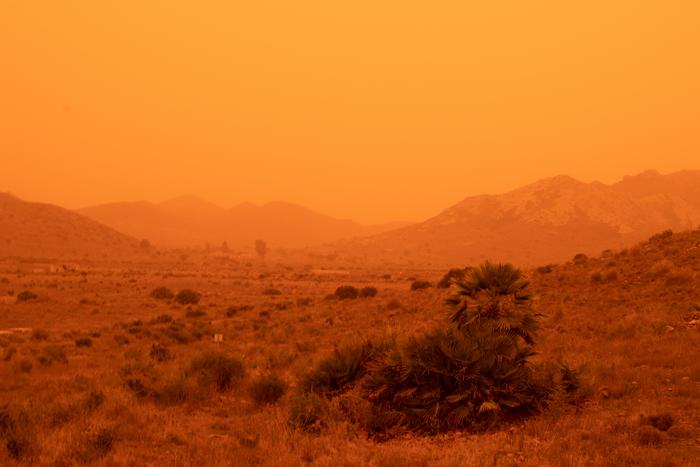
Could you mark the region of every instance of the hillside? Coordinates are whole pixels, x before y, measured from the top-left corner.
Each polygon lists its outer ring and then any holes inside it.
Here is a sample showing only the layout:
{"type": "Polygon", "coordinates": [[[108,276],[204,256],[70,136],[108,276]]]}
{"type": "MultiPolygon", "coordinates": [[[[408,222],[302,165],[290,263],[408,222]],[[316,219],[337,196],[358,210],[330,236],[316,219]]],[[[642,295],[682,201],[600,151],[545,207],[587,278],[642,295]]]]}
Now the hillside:
{"type": "Polygon", "coordinates": [[[628,246],[648,237],[655,232],[667,229],[684,230],[700,224],[700,171],[687,171],[664,175],[654,172],[646,172],[611,185],[598,182],[584,183],[567,176],[548,178],[504,194],[469,197],[427,221],[390,232],[347,244],[343,247],[363,256],[440,264],[471,264],[485,259],[506,260],[528,265],[565,260],[577,253],[596,254],[606,249],[628,246]]]}
{"type": "Polygon", "coordinates": [[[137,252],[139,243],[136,239],[120,233],[74,212],[49,204],[26,202],[6,193],[0,193],[0,257],[65,258],[77,259],[86,257],[97,258],[121,256],[137,252]]]}
{"type": "Polygon", "coordinates": [[[115,203],[83,208],[77,212],[111,227],[139,238],[146,238],[157,245],[172,247],[211,245],[219,247],[225,240],[231,248],[250,247],[256,239],[265,239],[271,247],[299,248],[355,237],[371,235],[407,225],[403,222],[383,225],[365,226],[349,220],[339,220],[290,203],[274,202],[259,206],[249,203],[244,203],[231,208],[223,208],[189,195],[157,204],[144,201],[115,203]]]}

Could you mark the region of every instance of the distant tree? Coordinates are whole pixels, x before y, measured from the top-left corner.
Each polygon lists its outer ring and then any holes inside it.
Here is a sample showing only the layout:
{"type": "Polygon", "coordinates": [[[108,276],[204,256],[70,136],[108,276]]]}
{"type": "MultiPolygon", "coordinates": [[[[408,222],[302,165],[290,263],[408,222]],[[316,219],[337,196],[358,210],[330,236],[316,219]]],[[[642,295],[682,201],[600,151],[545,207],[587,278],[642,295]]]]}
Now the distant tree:
{"type": "Polygon", "coordinates": [[[258,255],[264,260],[265,256],[266,255],[268,250],[266,242],[263,240],[256,240],[255,243],[255,248],[258,255]]]}
{"type": "Polygon", "coordinates": [[[227,253],[230,251],[229,248],[229,247],[226,241],[225,240],[222,244],[221,249],[222,252],[227,253]]]}
{"type": "Polygon", "coordinates": [[[141,247],[139,248],[146,250],[150,249],[152,245],[151,245],[150,241],[146,239],[142,239],[139,246],[141,247]]]}

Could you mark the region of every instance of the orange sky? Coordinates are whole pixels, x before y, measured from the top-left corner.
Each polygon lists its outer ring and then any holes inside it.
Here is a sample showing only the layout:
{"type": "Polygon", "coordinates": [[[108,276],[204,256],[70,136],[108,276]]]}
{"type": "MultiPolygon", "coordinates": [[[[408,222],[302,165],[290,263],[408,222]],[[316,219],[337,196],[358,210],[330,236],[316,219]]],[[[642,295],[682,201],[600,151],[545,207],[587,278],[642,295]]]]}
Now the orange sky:
{"type": "Polygon", "coordinates": [[[538,1],[260,0],[246,2],[231,0],[2,0],[0,7],[0,189],[23,197],[75,207],[115,200],[161,199],[192,192],[223,205],[279,199],[299,203],[329,214],[370,222],[399,219],[420,220],[471,194],[506,190],[545,176],[566,173],[585,180],[614,181],[623,175],[653,168],[665,172],[700,166],[700,3],[695,0],[538,1]]]}

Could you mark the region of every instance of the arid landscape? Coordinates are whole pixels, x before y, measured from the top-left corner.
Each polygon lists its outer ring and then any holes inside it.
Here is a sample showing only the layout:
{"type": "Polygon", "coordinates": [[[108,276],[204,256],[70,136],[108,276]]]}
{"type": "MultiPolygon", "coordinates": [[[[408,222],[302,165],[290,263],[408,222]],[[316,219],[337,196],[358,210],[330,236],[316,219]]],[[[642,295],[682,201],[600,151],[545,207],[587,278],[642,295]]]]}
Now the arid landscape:
{"type": "Polygon", "coordinates": [[[367,342],[392,342],[397,347],[445,325],[451,312],[445,301],[455,289],[444,279],[446,268],[403,265],[400,258],[384,267],[363,264],[353,255],[312,253],[314,249],[271,251],[262,257],[249,250],[196,248],[173,250],[143,244],[61,208],[22,202],[7,195],[2,209],[4,257],[0,262],[0,344],[2,348],[0,428],[2,464],[71,465],[76,463],[121,465],[692,465],[700,454],[700,366],[693,351],[700,343],[700,230],[660,231],[644,242],[591,255],[573,253],[568,260],[524,268],[535,310],[542,314],[530,364],[539,367],[564,365],[576,375],[575,395],[570,399],[554,390],[524,415],[496,415],[488,424],[457,429],[414,428],[405,421],[382,425],[364,410],[362,381],[354,387],[348,373],[371,365],[362,357],[367,342]],[[308,383],[330,360],[336,365],[329,375],[334,391],[316,393],[308,383]],[[34,243],[53,248],[30,255],[34,243]],[[32,239],[43,232],[53,243],[32,239]],[[78,255],[52,256],[60,250],[78,255]]]}
{"type": "Polygon", "coordinates": [[[154,467],[295,466],[400,467],[694,467],[700,465],[700,212],[700,2],[437,0],[268,1],[192,0],[2,0],[0,8],[0,467],[154,467]]]}

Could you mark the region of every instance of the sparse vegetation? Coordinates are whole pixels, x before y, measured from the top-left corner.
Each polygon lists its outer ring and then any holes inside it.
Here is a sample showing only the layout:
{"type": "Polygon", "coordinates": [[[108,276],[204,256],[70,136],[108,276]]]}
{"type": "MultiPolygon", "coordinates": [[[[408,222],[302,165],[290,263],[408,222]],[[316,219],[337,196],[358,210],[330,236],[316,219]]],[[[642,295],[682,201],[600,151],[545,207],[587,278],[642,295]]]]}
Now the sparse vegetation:
{"type": "Polygon", "coordinates": [[[93,342],[91,338],[87,337],[83,337],[76,339],[75,342],[76,347],[91,347],[93,342]]]}
{"type": "Polygon", "coordinates": [[[145,451],[154,458],[172,455],[172,463],[226,465],[233,458],[245,464],[331,463],[397,465],[495,464],[500,465],[664,465],[671,458],[676,465],[694,465],[698,425],[694,410],[700,368],[689,350],[700,346],[700,301],[694,297],[700,278],[696,271],[700,232],[679,233],[616,253],[609,251],[582,264],[563,262],[547,272],[531,269],[518,276],[516,269],[491,264],[489,273],[473,268],[452,286],[453,300],[446,312],[439,304],[450,294],[433,287],[412,294],[409,280],[439,279],[444,271],[405,266],[392,272],[393,280],[379,282],[381,300],[323,301],[326,292],[351,283],[361,298],[364,286],[384,276],[384,269],[354,266],[329,269],[325,255],[302,268],[269,261],[264,268],[238,261],[234,250],[225,261],[211,253],[204,259],[191,250],[186,261],[171,253],[174,269],[168,273],[133,264],[127,269],[97,267],[86,275],[0,272],[13,280],[0,289],[0,321],[0,371],[5,373],[0,416],[9,415],[15,428],[0,428],[0,465],[139,464],[145,451]],[[148,297],[163,282],[188,286],[206,295],[206,303],[181,307],[175,300],[159,302],[148,297]],[[16,289],[31,291],[43,299],[30,301],[11,313],[16,289]],[[284,298],[260,296],[264,286],[284,290],[284,298]],[[78,339],[91,339],[90,347],[78,347],[78,339]],[[50,288],[50,303],[43,300],[50,288]],[[521,288],[525,277],[532,283],[521,288]]]}
{"type": "Polygon", "coordinates": [[[198,304],[201,298],[200,294],[190,289],[186,289],[179,291],[175,297],[176,302],[182,305],[193,305],[198,304]]]}
{"type": "Polygon", "coordinates": [[[398,425],[420,432],[435,433],[463,428],[479,432],[497,423],[538,412],[546,400],[559,388],[566,394],[574,393],[580,386],[577,373],[567,366],[562,366],[558,376],[547,370],[538,370],[529,363],[538,326],[537,319],[540,315],[531,309],[527,282],[522,279],[520,271],[509,265],[495,265],[486,263],[455,284],[455,293],[447,302],[453,310],[447,325],[398,345],[393,339],[378,347],[369,342],[337,350],[323,361],[302,381],[303,392],[335,397],[355,387],[361,379],[362,397],[372,405],[372,416],[366,421],[368,430],[386,432],[398,425]]]}
{"type": "Polygon", "coordinates": [[[169,288],[161,286],[156,288],[151,292],[150,296],[155,299],[160,300],[170,300],[174,298],[174,294],[169,288]]]}
{"type": "Polygon", "coordinates": [[[173,359],[172,354],[168,348],[161,344],[154,343],[151,347],[149,354],[151,358],[157,362],[164,362],[173,359]]]}
{"type": "Polygon", "coordinates": [[[33,300],[35,300],[39,297],[33,292],[28,290],[26,290],[17,294],[16,299],[17,303],[21,303],[26,302],[33,300]]]}
{"type": "Polygon", "coordinates": [[[363,298],[370,298],[375,297],[378,293],[378,291],[376,287],[370,286],[366,286],[359,290],[359,296],[363,298]]]}
{"type": "Polygon", "coordinates": [[[353,286],[348,285],[344,285],[337,288],[334,294],[336,298],[342,300],[355,299],[359,296],[359,292],[357,288],[353,286]]]}
{"type": "Polygon", "coordinates": [[[287,389],[287,383],[277,375],[263,375],[253,381],[250,386],[250,394],[253,400],[258,404],[273,404],[283,397],[287,389]]]}
{"type": "Polygon", "coordinates": [[[227,355],[222,352],[213,350],[204,353],[193,359],[190,365],[189,371],[198,378],[202,386],[214,386],[220,393],[230,389],[243,378],[245,371],[243,363],[239,358],[227,355]]]}
{"type": "Polygon", "coordinates": [[[453,282],[458,281],[463,281],[470,268],[455,268],[449,270],[439,281],[436,286],[438,288],[449,288],[453,282]]]}
{"type": "Polygon", "coordinates": [[[412,282],[411,287],[410,286],[411,291],[417,291],[425,289],[432,287],[432,285],[430,282],[421,280],[417,280],[412,282]]]}

